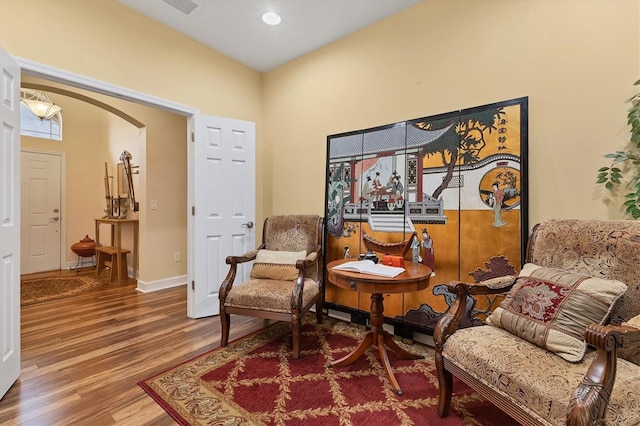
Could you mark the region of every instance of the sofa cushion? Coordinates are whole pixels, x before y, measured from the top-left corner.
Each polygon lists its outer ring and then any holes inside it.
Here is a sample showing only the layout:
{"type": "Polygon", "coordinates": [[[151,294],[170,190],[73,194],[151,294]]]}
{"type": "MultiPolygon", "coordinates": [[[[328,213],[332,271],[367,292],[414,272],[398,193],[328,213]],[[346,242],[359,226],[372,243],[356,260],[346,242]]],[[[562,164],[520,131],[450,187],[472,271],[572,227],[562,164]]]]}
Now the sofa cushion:
{"type": "Polygon", "coordinates": [[[250,274],[251,278],[262,279],[287,280],[294,280],[298,277],[299,272],[295,265],[297,260],[305,259],[306,253],[304,250],[295,252],[285,251],[259,250],[250,274]]]}
{"type": "MultiPolygon", "coordinates": [[[[589,351],[581,362],[573,363],[567,362],[553,353],[517,337],[497,327],[480,326],[461,329],[450,336],[443,348],[443,355],[446,360],[467,372],[493,390],[518,405],[538,419],[541,425],[565,425],[567,411],[572,392],[582,380],[595,355],[595,351],[589,351]]],[[[618,358],[616,379],[605,416],[606,425],[640,425],[640,393],[635,391],[640,380],[640,368],[630,362],[618,358]]]]}
{"type": "Polygon", "coordinates": [[[501,328],[543,348],[550,350],[568,361],[577,362],[583,358],[586,348],[584,333],[587,326],[594,323],[602,324],[606,321],[614,304],[626,290],[627,286],[621,281],[604,279],[558,269],[541,267],[530,263],[523,267],[515,284],[501,303],[487,319],[487,323],[501,328]]]}

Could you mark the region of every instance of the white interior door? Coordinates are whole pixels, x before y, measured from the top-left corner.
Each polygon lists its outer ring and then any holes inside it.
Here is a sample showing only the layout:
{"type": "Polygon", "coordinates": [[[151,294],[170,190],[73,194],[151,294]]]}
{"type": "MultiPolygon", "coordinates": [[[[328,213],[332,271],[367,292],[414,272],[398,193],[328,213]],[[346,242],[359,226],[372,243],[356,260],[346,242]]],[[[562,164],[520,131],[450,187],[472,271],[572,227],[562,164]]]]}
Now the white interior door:
{"type": "Polygon", "coordinates": [[[20,373],[20,183],[20,121],[19,112],[20,68],[7,52],[0,48],[0,158],[0,398],[2,398],[17,379],[20,373]]]}
{"type": "MultiPolygon", "coordinates": [[[[194,207],[190,219],[194,231],[189,233],[193,240],[188,243],[191,250],[189,257],[189,282],[191,286],[188,298],[188,313],[190,317],[197,318],[219,314],[218,290],[229,269],[225,262],[226,256],[243,254],[254,249],[255,191],[255,123],[211,116],[194,115],[192,126],[195,130],[195,137],[190,152],[189,164],[193,166],[189,173],[190,205],[194,207]]],[[[248,274],[250,265],[242,265],[236,279],[244,279],[248,274]]]]}
{"type": "Polygon", "coordinates": [[[59,155],[38,152],[22,151],[21,157],[21,273],[25,274],[60,269],[61,245],[61,159],[59,155]]]}

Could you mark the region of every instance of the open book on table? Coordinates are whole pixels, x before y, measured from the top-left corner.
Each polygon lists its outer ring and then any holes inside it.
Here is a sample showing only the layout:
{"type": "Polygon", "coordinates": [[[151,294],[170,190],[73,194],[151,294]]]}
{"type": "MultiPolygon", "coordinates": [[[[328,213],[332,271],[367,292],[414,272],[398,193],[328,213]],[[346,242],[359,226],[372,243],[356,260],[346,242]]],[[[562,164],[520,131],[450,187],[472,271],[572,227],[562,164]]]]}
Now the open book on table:
{"type": "Polygon", "coordinates": [[[357,261],[350,261],[333,267],[333,269],[374,275],[386,277],[394,277],[405,271],[405,269],[401,267],[395,267],[381,264],[377,264],[370,260],[361,260],[357,261]]]}

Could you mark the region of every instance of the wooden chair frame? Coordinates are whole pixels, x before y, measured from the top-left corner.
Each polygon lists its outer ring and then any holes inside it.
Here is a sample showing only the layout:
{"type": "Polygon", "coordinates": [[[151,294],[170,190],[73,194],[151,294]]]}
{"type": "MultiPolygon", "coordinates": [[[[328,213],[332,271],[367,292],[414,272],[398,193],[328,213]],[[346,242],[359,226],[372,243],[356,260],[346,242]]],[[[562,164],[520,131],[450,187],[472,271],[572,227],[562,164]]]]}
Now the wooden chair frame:
{"type": "MultiPolygon", "coordinates": [[[[566,419],[566,424],[575,426],[594,425],[604,425],[604,417],[616,377],[617,349],[640,342],[640,332],[637,328],[619,325],[604,325],[592,324],[585,331],[585,341],[596,348],[596,355],[579,386],[573,390],[566,419]]],[[[460,368],[444,357],[442,352],[447,339],[457,331],[461,320],[466,310],[466,301],[468,295],[488,295],[508,292],[511,286],[500,289],[491,289],[481,283],[466,283],[454,281],[447,285],[448,289],[456,295],[455,302],[438,322],[434,331],[435,353],[435,360],[439,383],[439,397],[438,412],[441,417],[447,417],[452,397],[454,375],[477,391],[488,400],[522,424],[536,426],[540,424],[529,412],[486,385],[467,371],[460,368]]],[[[537,224],[532,230],[527,249],[526,262],[530,261],[536,236],[537,224]]]]}
{"type": "Polygon", "coordinates": [[[263,227],[262,244],[256,249],[241,256],[228,256],[225,261],[230,267],[229,271],[221,286],[219,294],[220,306],[220,315],[222,331],[221,338],[221,346],[225,347],[228,343],[230,326],[230,314],[236,314],[280,321],[291,321],[293,340],[292,344],[293,350],[293,358],[297,360],[300,356],[300,349],[302,318],[315,304],[317,323],[322,323],[322,311],[324,300],[323,266],[322,261],[322,242],[324,226],[322,217],[317,216],[316,242],[314,250],[309,252],[305,259],[297,261],[295,266],[298,270],[298,275],[292,288],[289,312],[274,312],[256,309],[225,306],[226,299],[233,286],[237,271],[237,265],[243,263],[255,260],[259,249],[269,249],[265,242],[270,218],[266,219],[263,227]],[[311,277],[318,282],[319,293],[305,305],[303,305],[303,295],[305,276],[305,271],[317,263],[317,277],[311,277]]]}

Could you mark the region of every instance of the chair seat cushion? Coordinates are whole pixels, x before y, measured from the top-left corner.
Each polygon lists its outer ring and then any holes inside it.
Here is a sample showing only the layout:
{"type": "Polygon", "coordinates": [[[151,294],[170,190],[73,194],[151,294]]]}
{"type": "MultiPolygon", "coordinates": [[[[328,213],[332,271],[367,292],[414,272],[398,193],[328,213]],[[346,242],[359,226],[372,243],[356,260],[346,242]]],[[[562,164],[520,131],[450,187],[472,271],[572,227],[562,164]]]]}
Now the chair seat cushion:
{"type": "MultiPolygon", "coordinates": [[[[595,354],[594,350],[587,352],[582,361],[574,363],[568,362],[557,355],[513,335],[503,329],[490,326],[479,326],[459,330],[448,339],[443,349],[443,357],[516,404],[525,407],[537,417],[541,424],[564,425],[569,402],[572,392],[582,380],[595,354]]],[[[636,390],[640,379],[640,367],[618,357],[616,380],[605,417],[607,425],[640,425],[640,393],[636,390]]]]}
{"type": "MultiPolygon", "coordinates": [[[[292,290],[296,281],[284,280],[256,279],[250,279],[249,281],[239,284],[234,285],[228,294],[224,305],[228,307],[246,308],[260,310],[285,313],[291,311],[291,304],[292,290]]],[[[304,280],[303,301],[303,306],[305,306],[313,300],[319,293],[319,285],[313,280],[308,278],[304,280]]]]}

